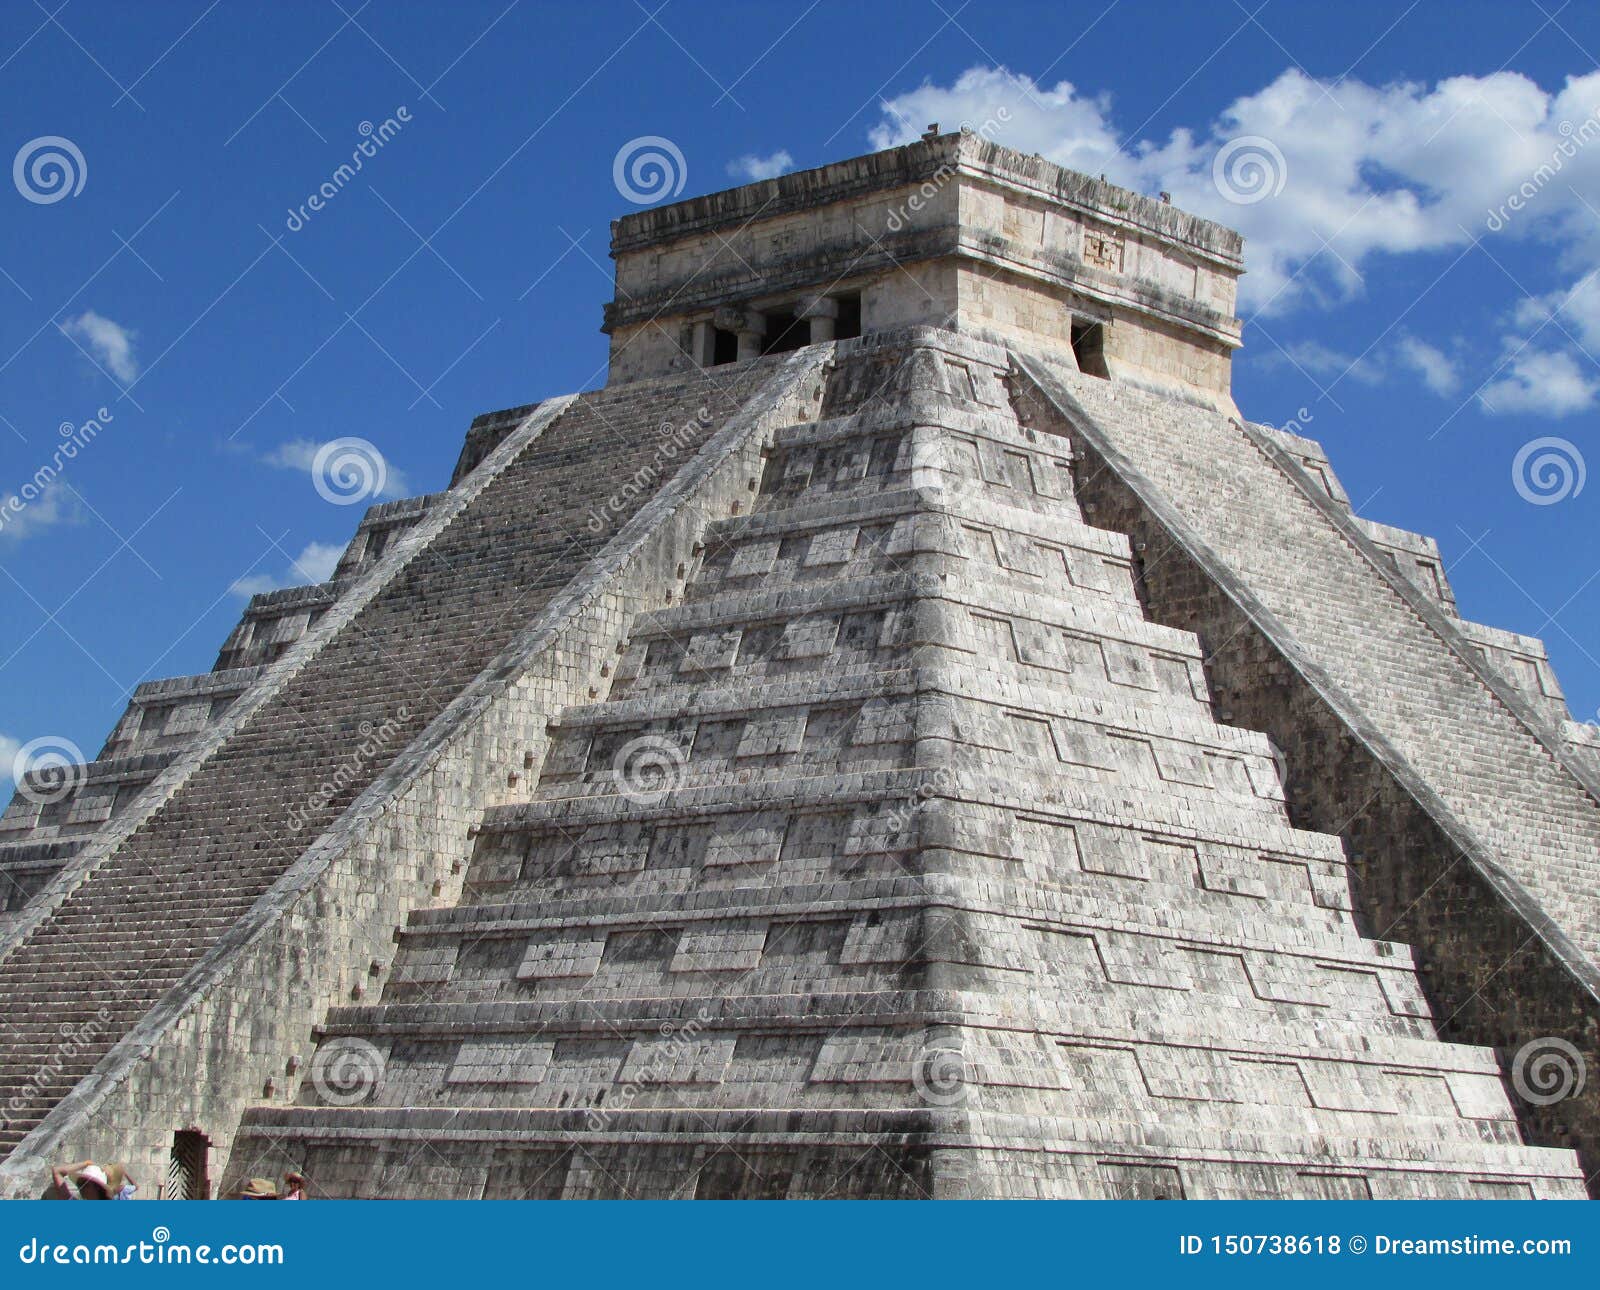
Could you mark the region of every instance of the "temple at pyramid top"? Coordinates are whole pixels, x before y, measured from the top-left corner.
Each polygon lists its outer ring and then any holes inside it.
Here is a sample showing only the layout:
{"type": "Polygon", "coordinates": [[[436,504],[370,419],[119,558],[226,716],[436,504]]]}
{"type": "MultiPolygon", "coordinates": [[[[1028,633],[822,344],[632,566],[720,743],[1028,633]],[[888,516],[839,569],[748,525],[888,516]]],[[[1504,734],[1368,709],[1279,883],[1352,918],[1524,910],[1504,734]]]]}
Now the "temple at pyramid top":
{"type": "Polygon", "coordinates": [[[934,126],[920,142],[628,215],[612,224],[617,294],[606,310],[611,383],[676,373],[908,325],[930,325],[1051,353],[1083,371],[1190,396],[1232,413],[1230,357],[1241,342],[1235,303],[1243,240],[1237,232],[1155,200],[964,132],[939,134],[934,126]]]}

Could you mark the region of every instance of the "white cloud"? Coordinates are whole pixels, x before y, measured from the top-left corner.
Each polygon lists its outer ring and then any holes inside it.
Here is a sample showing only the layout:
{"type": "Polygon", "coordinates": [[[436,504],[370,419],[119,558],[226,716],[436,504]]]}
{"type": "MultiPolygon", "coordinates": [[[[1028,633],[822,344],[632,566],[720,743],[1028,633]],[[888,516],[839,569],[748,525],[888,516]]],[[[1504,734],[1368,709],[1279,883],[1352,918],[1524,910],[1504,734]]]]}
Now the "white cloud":
{"type": "Polygon", "coordinates": [[[730,175],[752,182],[773,178],[783,174],[792,169],[794,165],[793,156],[786,150],[779,150],[765,157],[755,154],[746,154],[727,164],[727,170],[730,175]]]}
{"type": "Polygon", "coordinates": [[[229,587],[230,593],[247,599],[262,594],[279,589],[283,584],[270,574],[255,574],[236,579],[229,587]]]}
{"type": "Polygon", "coordinates": [[[1479,392],[1479,400],[1485,411],[1494,414],[1526,413],[1560,418],[1590,408],[1594,404],[1600,384],[1586,376],[1579,359],[1564,351],[1538,352],[1523,349],[1506,363],[1508,374],[1485,385],[1479,392]]]}
{"type": "Polygon", "coordinates": [[[75,492],[60,483],[51,483],[36,495],[29,497],[33,490],[26,484],[20,493],[11,491],[0,496],[0,540],[20,541],[60,524],[72,524],[81,521],[82,507],[75,492]]]}
{"type": "Polygon", "coordinates": [[[1567,289],[1541,296],[1529,296],[1520,301],[1514,312],[1514,320],[1518,326],[1538,332],[1552,326],[1551,339],[1560,339],[1565,336],[1590,349],[1600,352],[1600,275],[1592,270],[1567,289]]]}
{"type": "Polygon", "coordinates": [[[59,325],[62,332],[86,346],[97,362],[124,386],[131,384],[138,376],[139,366],[134,354],[135,333],[114,321],[91,310],[87,311],[59,325]]]}
{"type": "Polygon", "coordinates": [[[344,545],[311,542],[291,562],[282,579],[266,573],[252,574],[238,579],[230,585],[229,593],[246,598],[291,586],[313,584],[328,581],[332,576],[344,549],[344,545]]]}
{"type": "Polygon", "coordinates": [[[1454,362],[1440,349],[1414,336],[1404,335],[1393,346],[1373,347],[1358,355],[1342,353],[1314,339],[1291,343],[1280,349],[1268,349],[1255,361],[1264,366],[1291,366],[1305,375],[1320,378],[1329,384],[1345,380],[1373,386],[1412,376],[1420,376],[1425,388],[1443,398],[1458,390],[1460,380],[1454,362]]]}
{"type": "MultiPolygon", "coordinates": [[[[295,438],[279,445],[259,459],[265,464],[284,469],[304,471],[309,475],[315,475],[315,462],[318,452],[324,447],[323,443],[303,438],[295,438]]],[[[375,456],[382,463],[383,485],[377,496],[385,498],[396,498],[409,496],[409,485],[403,472],[378,454],[376,448],[371,448],[368,455],[375,456]]]]}
{"type": "Polygon", "coordinates": [[[300,438],[285,442],[264,455],[261,459],[266,464],[286,469],[303,470],[309,473],[313,469],[315,456],[321,445],[313,441],[300,438]]]}
{"type": "MultiPolygon", "coordinates": [[[[1227,104],[1212,118],[1175,129],[1166,137],[1125,137],[1117,130],[1109,97],[1082,93],[1069,81],[1046,87],[1002,67],[977,66],[944,87],[930,83],[879,103],[883,118],[869,133],[876,148],[912,142],[935,120],[946,130],[966,124],[999,143],[1149,194],[1168,191],[1175,205],[1239,230],[1247,240],[1239,310],[1249,318],[1361,294],[1368,274],[1387,272],[1394,256],[1464,249],[1481,238],[1492,255],[1497,240],[1533,240],[1558,271],[1572,276],[1572,288],[1524,300],[1513,315],[1524,336],[1506,342],[1525,351],[1481,393],[1485,409],[1561,416],[1590,406],[1596,397],[1586,352],[1600,353],[1600,223],[1591,213],[1600,206],[1600,71],[1570,77],[1554,92],[1517,73],[1371,86],[1349,78],[1332,83],[1288,69],[1261,90],[1227,104]],[[1255,160],[1256,169],[1226,167],[1228,158],[1255,160]]],[[[1365,356],[1347,376],[1368,382],[1413,373],[1435,395],[1448,396],[1460,387],[1465,360],[1416,337],[1400,337],[1388,351],[1365,356]]],[[[1311,373],[1343,374],[1352,360],[1322,346],[1289,346],[1289,357],[1311,373]]]]}
{"type": "Polygon", "coordinates": [[[1063,80],[1050,90],[1037,86],[1031,79],[1003,68],[970,67],[947,89],[926,82],[918,89],[879,103],[886,119],[870,131],[871,144],[880,149],[916,141],[930,123],[939,122],[942,131],[966,125],[977,131],[987,122],[997,122],[994,131],[984,131],[993,141],[1025,153],[1038,153],[1064,166],[1096,175],[1114,163],[1118,153],[1118,135],[1110,123],[1110,96],[1080,97],[1072,83],[1063,80]]]}
{"type": "Polygon", "coordinates": [[[1436,395],[1447,397],[1459,389],[1460,377],[1452,360],[1440,349],[1414,336],[1405,336],[1397,343],[1396,353],[1401,365],[1420,375],[1426,388],[1436,395]]]}
{"type": "Polygon", "coordinates": [[[311,542],[303,550],[293,563],[292,571],[307,582],[320,583],[330,579],[345,548],[343,545],[311,542]]]}
{"type": "MultiPolygon", "coordinates": [[[[1374,87],[1350,79],[1326,83],[1289,69],[1257,93],[1237,99],[1208,122],[1174,130],[1168,138],[1122,138],[1113,123],[1109,99],[1082,95],[1069,81],[1045,88],[1006,69],[974,67],[946,88],[929,84],[881,103],[884,119],[870,134],[875,147],[910,142],[931,122],[980,124],[1010,117],[986,132],[994,141],[1148,193],[1168,191],[1177,206],[1237,228],[1246,236],[1249,272],[1240,285],[1245,309],[1279,312],[1323,294],[1353,295],[1383,256],[1459,247],[1488,232],[1489,217],[1567,146],[1558,181],[1545,184],[1504,226],[1503,236],[1548,239],[1581,261],[1600,255],[1600,222],[1585,218],[1584,199],[1600,207],[1600,123],[1590,119],[1600,101],[1600,72],[1572,79],[1553,94],[1517,73],[1452,77],[1429,86],[1411,82],[1374,87]],[[1226,144],[1247,135],[1265,139],[1282,159],[1281,190],[1255,202],[1230,201],[1213,177],[1213,163],[1226,144]]],[[[1262,150],[1271,181],[1280,177],[1270,150],[1262,150]]]]}
{"type": "Polygon", "coordinates": [[[1291,343],[1280,350],[1267,350],[1260,359],[1265,365],[1272,366],[1286,363],[1307,374],[1332,380],[1349,379],[1368,385],[1378,384],[1386,375],[1372,353],[1356,355],[1342,353],[1314,339],[1291,343]]]}

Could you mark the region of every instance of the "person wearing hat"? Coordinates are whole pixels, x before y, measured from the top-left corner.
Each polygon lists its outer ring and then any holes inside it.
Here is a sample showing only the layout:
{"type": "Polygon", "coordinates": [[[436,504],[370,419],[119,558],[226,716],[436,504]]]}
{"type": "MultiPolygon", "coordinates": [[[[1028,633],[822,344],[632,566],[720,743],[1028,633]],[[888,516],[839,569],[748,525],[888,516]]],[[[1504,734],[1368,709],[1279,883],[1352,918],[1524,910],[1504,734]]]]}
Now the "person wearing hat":
{"type": "Polygon", "coordinates": [[[74,1164],[52,1167],[51,1176],[59,1198],[64,1199],[104,1200],[112,1199],[113,1193],[105,1170],[94,1162],[87,1159],[74,1164]]]}
{"type": "Polygon", "coordinates": [[[109,1197],[114,1200],[123,1200],[132,1199],[138,1190],[138,1185],[122,1162],[111,1162],[102,1167],[106,1175],[109,1197]]]}
{"type": "Polygon", "coordinates": [[[271,1179],[251,1178],[243,1189],[239,1191],[237,1198],[243,1200],[279,1200],[276,1184],[271,1179]]]}
{"type": "Polygon", "coordinates": [[[285,1190],[283,1195],[279,1198],[283,1200],[306,1200],[305,1192],[307,1183],[304,1176],[297,1172],[291,1171],[284,1174],[284,1181],[285,1190]]]}

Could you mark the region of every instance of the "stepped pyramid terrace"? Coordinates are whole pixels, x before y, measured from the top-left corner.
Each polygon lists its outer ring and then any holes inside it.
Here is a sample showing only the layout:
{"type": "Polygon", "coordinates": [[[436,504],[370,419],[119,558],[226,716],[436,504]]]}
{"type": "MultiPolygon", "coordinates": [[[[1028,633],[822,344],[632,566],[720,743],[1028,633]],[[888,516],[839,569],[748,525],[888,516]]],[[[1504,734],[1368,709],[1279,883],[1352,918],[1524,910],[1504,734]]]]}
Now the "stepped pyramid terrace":
{"type": "Polygon", "coordinates": [[[299,1169],[328,1197],[1584,1197],[1600,1190],[1600,744],[1570,717],[1540,641],[1462,619],[1432,539],[1356,517],[1322,446],[1240,417],[1230,389],[1242,240],[1227,228],[971,135],[929,133],[919,143],[631,215],[614,223],[607,385],[476,418],[447,489],[369,510],[330,582],[255,597],[208,674],[144,684],[92,764],[23,785],[0,822],[0,1180],[7,1195],[37,1194],[47,1162],[93,1154],[196,1197],[299,1169]]]}

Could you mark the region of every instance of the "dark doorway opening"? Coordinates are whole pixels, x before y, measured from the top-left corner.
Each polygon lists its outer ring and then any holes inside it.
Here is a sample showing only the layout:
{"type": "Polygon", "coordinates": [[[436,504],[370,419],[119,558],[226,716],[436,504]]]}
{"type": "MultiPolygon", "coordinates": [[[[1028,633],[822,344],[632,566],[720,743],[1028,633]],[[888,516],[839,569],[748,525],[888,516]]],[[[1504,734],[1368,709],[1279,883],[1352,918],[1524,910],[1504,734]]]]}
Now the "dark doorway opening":
{"type": "Polygon", "coordinates": [[[859,292],[835,297],[839,310],[835,326],[835,338],[841,340],[861,336],[861,297],[859,292]]]}
{"type": "Polygon", "coordinates": [[[201,1200],[210,1199],[209,1157],[210,1139],[196,1128],[175,1132],[166,1181],[162,1194],[166,1199],[201,1200]]]}
{"type": "Polygon", "coordinates": [[[732,331],[714,327],[713,342],[712,365],[720,365],[736,361],[738,349],[737,335],[732,331]]]}
{"type": "Polygon", "coordinates": [[[793,310],[770,311],[764,315],[766,327],[761,350],[763,355],[789,352],[805,346],[810,342],[810,320],[796,317],[793,310]]]}
{"type": "Polygon", "coordinates": [[[1071,345],[1079,368],[1084,374],[1107,379],[1109,374],[1104,355],[1104,324],[1088,319],[1074,318],[1071,327],[1071,345]]]}

